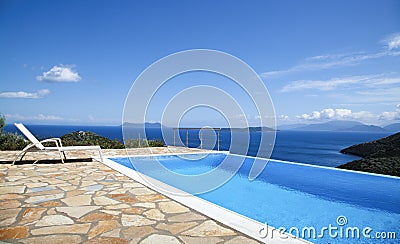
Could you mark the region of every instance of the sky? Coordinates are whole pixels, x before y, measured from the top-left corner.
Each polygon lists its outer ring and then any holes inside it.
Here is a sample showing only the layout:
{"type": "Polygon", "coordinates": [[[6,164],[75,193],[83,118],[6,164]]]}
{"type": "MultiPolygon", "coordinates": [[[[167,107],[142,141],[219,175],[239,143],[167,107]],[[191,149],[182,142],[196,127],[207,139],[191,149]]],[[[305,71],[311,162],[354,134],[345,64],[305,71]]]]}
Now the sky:
{"type": "MultiPolygon", "coordinates": [[[[356,120],[367,124],[382,125],[400,122],[400,1],[395,0],[325,1],[101,1],[45,1],[41,0],[19,1],[0,0],[0,112],[7,118],[7,123],[22,122],[30,124],[117,125],[121,124],[125,101],[136,78],[151,64],[168,55],[189,49],[210,49],[228,53],[244,61],[259,75],[268,90],[274,106],[277,124],[316,123],[334,120],[356,120]]],[[[163,109],[174,94],[194,85],[213,85],[225,91],[238,100],[252,124],[257,125],[257,114],[245,98],[241,90],[226,78],[213,74],[199,74],[195,72],[172,79],[159,91],[145,121],[158,122],[163,109]]],[[[212,126],[225,125],[227,120],[215,110],[200,107],[179,116],[184,121],[182,125],[201,126],[208,125],[212,126]]],[[[170,118],[166,125],[176,123],[170,118]]]]}

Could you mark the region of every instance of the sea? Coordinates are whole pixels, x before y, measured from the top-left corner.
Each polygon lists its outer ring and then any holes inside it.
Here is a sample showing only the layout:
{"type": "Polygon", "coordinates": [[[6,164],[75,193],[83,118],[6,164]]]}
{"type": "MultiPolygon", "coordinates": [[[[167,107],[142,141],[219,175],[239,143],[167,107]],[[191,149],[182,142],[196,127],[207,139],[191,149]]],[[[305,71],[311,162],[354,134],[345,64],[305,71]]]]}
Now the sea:
{"type": "MultiPolygon", "coordinates": [[[[359,157],[340,153],[340,150],[352,145],[370,141],[385,137],[391,134],[390,132],[385,133],[381,132],[342,132],[320,131],[294,131],[288,130],[286,131],[277,131],[275,142],[271,158],[280,160],[310,164],[331,167],[335,167],[354,160],[359,159],[359,157]]],[[[91,131],[108,138],[123,141],[122,126],[83,126],[61,125],[25,125],[37,138],[60,137],[65,134],[76,131],[91,131]]],[[[260,137],[259,133],[272,133],[270,132],[251,132],[249,147],[247,154],[249,156],[256,156],[258,148],[260,137]]],[[[146,138],[150,140],[158,139],[163,141],[170,145],[172,144],[171,138],[163,140],[161,129],[157,128],[146,128],[146,138]]],[[[221,131],[220,150],[229,150],[231,141],[230,140],[230,131],[221,131]]],[[[189,134],[190,140],[189,147],[199,147],[200,141],[198,138],[198,131],[191,131],[189,134]]],[[[6,125],[4,129],[5,132],[19,133],[14,125],[6,125]]],[[[185,132],[180,133],[182,141],[185,141],[185,132]]],[[[131,133],[133,138],[138,137],[139,133],[131,133]]],[[[140,137],[144,137],[143,133],[140,137]]]]}

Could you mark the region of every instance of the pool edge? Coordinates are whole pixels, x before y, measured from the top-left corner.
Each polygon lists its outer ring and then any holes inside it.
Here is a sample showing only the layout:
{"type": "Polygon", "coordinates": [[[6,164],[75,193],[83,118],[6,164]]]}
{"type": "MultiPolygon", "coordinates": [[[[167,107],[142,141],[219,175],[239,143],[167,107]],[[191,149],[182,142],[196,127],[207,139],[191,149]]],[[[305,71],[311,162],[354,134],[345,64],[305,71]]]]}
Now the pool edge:
{"type": "MultiPolygon", "coordinates": [[[[242,215],[205,200],[187,193],[181,190],[164,183],[120,164],[108,158],[116,158],[116,156],[104,158],[102,163],[107,166],[152,189],[172,199],[221,223],[235,230],[262,242],[275,243],[313,243],[306,240],[292,236],[293,235],[288,234],[286,239],[278,237],[279,230],[271,226],[264,224],[242,215]],[[260,230],[264,229],[267,226],[268,233],[266,238],[261,238],[259,234],[260,230]],[[160,191],[160,189],[148,183],[150,181],[157,182],[157,186],[163,186],[161,187],[167,191],[160,191]],[[179,192],[181,195],[172,194],[169,192],[179,192]],[[269,238],[275,234],[276,239],[269,238]]],[[[175,154],[167,154],[135,155],[132,157],[150,156],[177,155],[175,154]]],[[[122,157],[129,157],[129,155],[125,155],[122,157]]]]}

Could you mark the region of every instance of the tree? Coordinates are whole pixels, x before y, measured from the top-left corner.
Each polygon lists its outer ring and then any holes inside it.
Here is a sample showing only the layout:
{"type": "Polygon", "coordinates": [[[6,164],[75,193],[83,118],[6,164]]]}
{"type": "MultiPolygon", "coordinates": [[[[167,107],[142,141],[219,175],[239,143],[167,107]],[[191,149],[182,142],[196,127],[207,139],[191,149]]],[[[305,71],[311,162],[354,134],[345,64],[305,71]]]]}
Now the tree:
{"type": "Polygon", "coordinates": [[[0,133],[4,132],[3,131],[3,129],[5,125],[5,116],[4,115],[0,113],[0,133]]]}

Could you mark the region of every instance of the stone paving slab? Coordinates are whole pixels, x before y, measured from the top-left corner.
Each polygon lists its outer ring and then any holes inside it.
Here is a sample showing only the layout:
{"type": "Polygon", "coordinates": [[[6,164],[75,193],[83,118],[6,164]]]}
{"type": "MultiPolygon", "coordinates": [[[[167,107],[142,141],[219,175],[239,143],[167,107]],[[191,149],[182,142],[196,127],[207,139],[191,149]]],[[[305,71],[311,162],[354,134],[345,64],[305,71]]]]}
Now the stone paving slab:
{"type": "MultiPolygon", "coordinates": [[[[102,149],[103,154],[110,157],[114,156],[135,155],[162,154],[169,153],[210,152],[210,150],[202,150],[194,148],[190,148],[176,147],[169,146],[167,147],[154,147],[142,148],[120,149],[102,149]]],[[[60,160],[60,154],[56,151],[32,151],[34,152],[29,152],[24,156],[23,160],[60,160]]],[[[89,150],[87,151],[69,151],[65,152],[67,159],[86,159],[94,157],[99,157],[99,153],[94,150],[89,150]]],[[[16,156],[21,152],[19,151],[0,151],[0,162],[12,162],[16,156]]]]}
{"type": "MultiPolygon", "coordinates": [[[[168,198],[119,173],[97,161],[77,162],[45,164],[20,164],[12,167],[9,163],[0,163],[0,241],[15,243],[226,243],[258,243],[253,239],[248,237],[168,198]]],[[[192,152],[197,150],[192,149],[163,147],[150,149],[152,153],[192,152]]],[[[11,161],[18,152],[8,151],[0,151],[0,161],[11,161]]],[[[126,154],[125,150],[102,150],[106,157],[126,154]]],[[[129,150],[130,155],[141,155],[150,153],[147,148],[129,150]]],[[[67,155],[79,158],[91,156],[91,152],[80,152],[75,154],[67,155]]],[[[28,155],[28,160],[33,160],[44,157],[39,155],[28,155]]]]}

